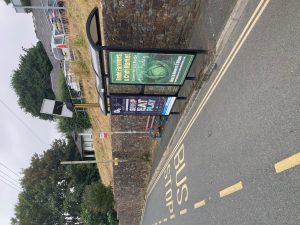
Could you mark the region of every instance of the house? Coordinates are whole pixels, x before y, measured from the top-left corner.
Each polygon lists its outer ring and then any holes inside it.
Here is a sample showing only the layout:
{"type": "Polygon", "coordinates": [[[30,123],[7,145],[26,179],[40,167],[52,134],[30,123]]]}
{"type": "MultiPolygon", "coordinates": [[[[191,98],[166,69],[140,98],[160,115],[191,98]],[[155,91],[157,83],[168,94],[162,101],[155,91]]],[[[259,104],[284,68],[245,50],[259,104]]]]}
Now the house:
{"type": "Polygon", "coordinates": [[[72,136],[78,149],[82,159],[85,160],[95,159],[95,154],[94,150],[92,133],[91,128],[80,133],[76,132],[76,131],[72,133],[72,136]]]}

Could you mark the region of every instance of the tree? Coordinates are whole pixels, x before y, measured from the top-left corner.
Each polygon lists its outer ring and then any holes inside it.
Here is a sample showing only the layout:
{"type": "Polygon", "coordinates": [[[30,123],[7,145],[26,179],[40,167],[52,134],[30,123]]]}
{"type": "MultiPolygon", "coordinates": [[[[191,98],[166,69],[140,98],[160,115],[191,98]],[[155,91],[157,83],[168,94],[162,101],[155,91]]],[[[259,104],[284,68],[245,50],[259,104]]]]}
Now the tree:
{"type": "Polygon", "coordinates": [[[113,210],[114,200],[113,201],[113,196],[111,188],[107,188],[102,184],[98,182],[95,182],[90,185],[86,186],[86,187],[83,194],[83,207],[94,213],[105,213],[113,210]]]}
{"type": "Polygon", "coordinates": [[[66,134],[70,134],[74,131],[80,132],[91,127],[91,125],[88,117],[83,112],[79,112],[76,114],[75,112],[72,118],[68,118],[62,117],[58,118],[58,127],[59,131],[66,134]]]}
{"type": "Polygon", "coordinates": [[[11,225],[52,225],[59,224],[72,225],[84,221],[91,221],[84,224],[103,224],[116,225],[116,223],[111,221],[116,221],[116,216],[113,210],[113,198],[111,188],[107,188],[101,184],[99,174],[97,168],[94,164],[84,165],[60,165],[60,161],[79,160],[80,156],[76,148],[74,141],[67,135],[66,140],[55,140],[50,149],[46,151],[41,155],[36,154],[32,157],[30,166],[23,171],[24,176],[21,181],[23,190],[19,195],[17,204],[15,208],[15,217],[11,219],[11,225]],[[95,204],[87,209],[82,206],[90,203],[95,204]],[[95,192],[95,198],[100,201],[91,200],[94,190],[95,192]],[[83,196],[85,192],[87,201],[83,204],[83,196]]]}
{"type": "Polygon", "coordinates": [[[4,1],[7,5],[11,3],[11,0],[4,0],[4,1]]]}
{"type": "Polygon", "coordinates": [[[25,54],[20,56],[19,68],[15,70],[11,78],[11,84],[16,93],[18,97],[18,103],[21,108],[26,112],[31,114],[32,116],[47,120],[53,120],[53,116],[50,115],[40,114],[40,109],[44,98],[53,99],[55,98],[54,94],[52,90],[51,85],[50,73],[52,69],[52,65],[40,41],[36,45],[31,48],[27,49],[23,49],[25,54]]]}
{"type": "MultiPolygon", "coordinates": [[[[71,118],[59,117],[58,120],[58,129],[63,133],[69,134],[73,132],[73,131],[82,132],[82,131],[91,127],[91,124],[89,119],[86,113],[77,111],[79,112],[74,112],[73,117],[71,118]]],[[[60,89],[60,93],[59,100],[62,101],[73,98],[71,97],[73,96],[78,96],[78,94],[75,90],[70,87],[69,86],[69,91],[64,76],[63,71],[58,75],[60,76],[60,80],[58,88],[60,89]]],[[[80,100],[76,99],[72,99],[73,104],[74,103],[81,103],[80,100]]]]}
{"type": "MultiPolygon", "coordinates": [[[[61,166],[59,162],[63,159],[66,159],[75,154],[75,149],[71,149],[69,145],[63,140],[55,140],[50,150],[44,152],[41,156],[36,154],[32,157],[30,166],[23,171],[24,176],[21,181],[21,184],[24,190],[19,195],[19,201],[15,209],[15,219],[19,221],[19,225],[58,224],[64,224],[67,219],[67,215],[63,210],[63,203],[65,199],[65,194],[68,189],[68,184],[72,178],[65,175],[65,167],[61,166]]],[[[77,215],[70,214],[72,218],[77,218],[77,215]]]]}

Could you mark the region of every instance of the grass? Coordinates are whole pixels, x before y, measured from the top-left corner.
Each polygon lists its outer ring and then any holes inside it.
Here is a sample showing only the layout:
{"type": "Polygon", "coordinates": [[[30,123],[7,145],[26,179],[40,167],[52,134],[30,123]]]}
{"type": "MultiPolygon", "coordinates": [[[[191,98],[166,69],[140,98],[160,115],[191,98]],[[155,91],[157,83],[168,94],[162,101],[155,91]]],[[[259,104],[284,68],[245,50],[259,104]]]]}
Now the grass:
{"type": "MultiPolygon", "coordinates": [[[[91,63],[91,58],[89,50],[88,41],[86,37],[85,28],[86,19],[93,8],[99,4],[99,0],[66,0],[65,2],[69,24],[69,44],[75,52],[76,61],[70,63],[70,70],[77,75],[82,84],[85,101],[91,103],[98,102],[98,97],[95,86],[95,79],[91,63]]],[[[100,131],[110,131],[110,121],[109,117],[102,114],[98,108],[92,108],[87,110],[92,125],[94,144],[96,159],[99,160],[112,159],[111,139],[100,140],[99,135],[100,131]]],[[[111,164],[97,164],[103,185],[109,186],[107,185],[113,185],[112,180],[113,169],[111,164]]]]}
{"type": "Polygon", "coordinates": [[[62,101],[66,100],[64,98],[65,94],[64,91],[65,93],[65,88],[66,84],[65,83],[65,78],[62,70],[60,70],[59,77],[57,80],[57,84],[58,90],[57,97],[56,97],[58,101],[62,101]]]}

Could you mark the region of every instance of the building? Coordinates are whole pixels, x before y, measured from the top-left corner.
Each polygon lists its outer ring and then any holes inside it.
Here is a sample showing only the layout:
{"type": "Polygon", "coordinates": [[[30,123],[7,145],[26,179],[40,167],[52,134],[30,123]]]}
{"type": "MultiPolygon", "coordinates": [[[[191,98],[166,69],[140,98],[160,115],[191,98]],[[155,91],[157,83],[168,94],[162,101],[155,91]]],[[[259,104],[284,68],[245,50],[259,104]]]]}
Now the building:
{"type": "Polygon", "coordinates": [[[78,149],[82,159],[85,160],[91,159],[95,159],[95,153],[93,143],[93,139],[91,131],[91,128],[80,133],[76,132],[76,131],[72,133],[72,136],[78,149]]]}

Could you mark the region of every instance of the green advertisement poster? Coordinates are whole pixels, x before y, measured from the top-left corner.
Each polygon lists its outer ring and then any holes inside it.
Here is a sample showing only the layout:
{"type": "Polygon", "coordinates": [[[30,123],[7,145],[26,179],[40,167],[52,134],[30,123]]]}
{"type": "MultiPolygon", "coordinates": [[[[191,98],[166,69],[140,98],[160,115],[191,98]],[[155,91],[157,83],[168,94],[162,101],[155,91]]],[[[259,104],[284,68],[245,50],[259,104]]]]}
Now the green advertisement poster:
{"type": "Polygon", "coordinates": [[[195,56],[192,54],[172,54],[150,53],[119,52],[109,52],[110,68],[111,83],[120,84],[147,84],[170,85],[182,85],[189,70],[195,56]]]}

